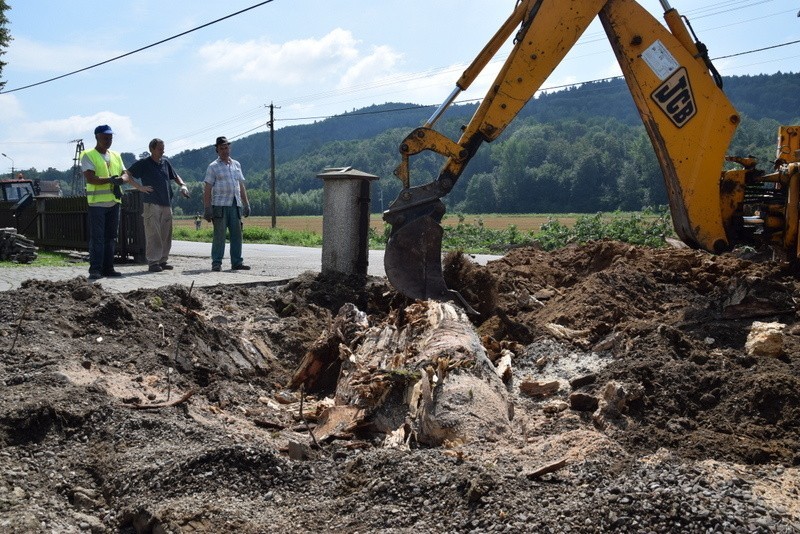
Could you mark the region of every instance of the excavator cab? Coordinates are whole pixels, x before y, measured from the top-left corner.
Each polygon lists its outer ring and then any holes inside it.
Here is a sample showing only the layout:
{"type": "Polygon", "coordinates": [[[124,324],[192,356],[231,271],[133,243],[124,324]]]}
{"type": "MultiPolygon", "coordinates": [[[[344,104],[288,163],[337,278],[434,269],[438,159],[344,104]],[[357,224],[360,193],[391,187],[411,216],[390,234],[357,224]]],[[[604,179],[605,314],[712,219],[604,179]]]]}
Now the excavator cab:
{"type": "Polygon", "coordinates": [[[410,133],[400,145],[401,162],[395,171],[404,188],[383,215],[392,228],[384,259],[388,279],[397,290],[414,299],[461,300],[444,284],[441,264],[442,218],[446,210],[441,198],[448,194],[479,147],[500,135],[560,63],[596,16],[600,19],[657,156],[665,181],[675,233],[689,246],[720,254],[744,242],[766,238],[796,258],[797,254],[797,168],[796,129],[782,133],[787,138],[782,143],[783,167],[771,175],[760,174],[751,158],[728,159],[743,169],[723,172],[728,147],[741,118],[722,90],[722,81],[708,57],[707,48],[693,37],[680,15],[663,0],[665,27],[635,0],[518,0],[510,16],[460,77],[452,93],[423,126],[410,133]],[[466,90],[495,54],[513,36],[513,48],[491,88],[456,142],[434,130],[437,121],[461,91],[466,90]],[[409,158],[426,150],[446,158],[437,178],[428,184],[411,184],[409,158]],[[747,219],[747,204],[759,205],[759,218],[747,219]],[[768,188],[778,182],[783,193],[777,196],[768,188]]]}

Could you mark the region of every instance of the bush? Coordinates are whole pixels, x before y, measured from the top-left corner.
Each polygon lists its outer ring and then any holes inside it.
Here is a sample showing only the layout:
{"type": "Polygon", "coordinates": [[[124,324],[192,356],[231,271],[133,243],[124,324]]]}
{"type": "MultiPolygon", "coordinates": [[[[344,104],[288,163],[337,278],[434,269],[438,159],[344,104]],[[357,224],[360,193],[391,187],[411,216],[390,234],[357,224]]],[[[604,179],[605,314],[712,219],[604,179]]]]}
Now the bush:
{"type": "Polygon", "coordinates": [[[542,226],[542,230],[534,235],[535,240],[544,250],[555,250],[573,242],[582,243],[603,239],[611,239],[629,243],[657,248],[665,245],[665,237],[674,237],[674,232],[668,210],[664,207],[654,210],[647,210],[622,216],[618,213],[609,217],[599,213],[592,215],[585,215],[578,218],[573,228],[568,228],[556,220],[552,220],[542,226]]]}

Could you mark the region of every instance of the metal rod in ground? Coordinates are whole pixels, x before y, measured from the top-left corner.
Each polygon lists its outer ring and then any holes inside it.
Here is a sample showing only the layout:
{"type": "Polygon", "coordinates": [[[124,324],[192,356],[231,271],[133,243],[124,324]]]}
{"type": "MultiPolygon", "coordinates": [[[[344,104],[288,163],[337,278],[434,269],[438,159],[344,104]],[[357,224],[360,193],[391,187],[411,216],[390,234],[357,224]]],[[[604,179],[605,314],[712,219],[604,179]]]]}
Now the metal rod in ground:
{"type": "Polygon", "coordinates": [[[16,329],[15,336],[10,349],[9,353],[13,355],[15,347],[21,328],[21,324],[25,316],[30,305],[30,303],[27,303],[20,316],[16,329]]]}
{"type": "MultiPolygon", "coordinates": [[[[177,362],[177,359],[179,351],[180,344],[180,339],[185,331],[186,329],[186,324],[182,330],[175,340],[176,346],[174,357],[172,361],[177,362]]],[[[171,385],[171,373],[173,368],[171,366],[168,370],[168,389],[167,400],[170,401],[171,385]]],[[[191,293],[193,289],[194,284],[194,280],[193,280],[188,291],[188,295],[187,300],[191,298],[191,293]]]]}

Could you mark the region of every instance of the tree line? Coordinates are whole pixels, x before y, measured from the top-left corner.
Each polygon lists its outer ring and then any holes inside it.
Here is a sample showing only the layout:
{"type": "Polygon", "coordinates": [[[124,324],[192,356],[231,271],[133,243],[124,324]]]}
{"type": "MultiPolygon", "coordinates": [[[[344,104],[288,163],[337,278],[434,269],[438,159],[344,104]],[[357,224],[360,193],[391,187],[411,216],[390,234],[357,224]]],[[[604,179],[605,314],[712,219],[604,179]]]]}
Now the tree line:
{"type": "MultiPolygon", "coordinates": [[[[668,203],[661,171],[624,80],[614,79],[541,95],[531,101],[497,140],[480,148],[450,194],[444,200],[450,212],[473,213],[589,212],[639,209],[668,203]]],[[[310,124],[278,128],[275,133],[277,215],[319,215],[322,208],[322,182],[317,176],[324,168],[349,166],[381,177],[372,184],[371,208],[374,213],[386,209],[402,188],[392,172],[400,160],[398,146],[407,134],[426,120],[433,108],[400,103],[390,103],[357,110],[310,124]]],[[[762,168],[768,169],[775,156],[775,141],[779,124],[800,124],[796,94],[800,83],[800,73],[778,74],[724,78],[724,90],[743,118],[729,150],[729,154],[758,157],[762,168]]],[[[242,163],[254,215],[271,215],[271,182],[268,132],[261,132],[234,141],[233,156],[242,163]]],[[[178,173],[189,183],[191,199],[176,198],[176,212],[187,214],[202,213],[202,182],[207,164],[216,157],[212,146],[202,149],[185,151],[170,158],[178,173]]],[[[437,129],[455,140],[476,109],[475,103],[452,106],[437,125],[437,129]]],[[[427,153],[412,157],[411,184],[427,183],[435,178],[443,160],[427,153]]],[[[40,173],[31,168],[26,174],[33,178],[62,180],[62,189],[71,182],[73,170],[61,171],[50,169],[40,173]]],[[[127,166],[135,160],[134,154],[122,153],[127,166]]]]}

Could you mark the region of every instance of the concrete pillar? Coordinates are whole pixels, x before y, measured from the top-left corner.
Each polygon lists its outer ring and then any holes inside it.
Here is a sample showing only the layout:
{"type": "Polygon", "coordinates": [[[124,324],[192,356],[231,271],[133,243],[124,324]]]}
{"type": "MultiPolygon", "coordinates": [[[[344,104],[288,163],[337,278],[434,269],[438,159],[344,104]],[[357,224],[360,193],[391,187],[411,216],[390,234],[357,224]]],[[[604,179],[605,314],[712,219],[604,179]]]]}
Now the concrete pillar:
{"type": "Polygon", "coordinates": [[[368,235],[370,211],[370,190],[371,182],[379,178],[375,176],[348,167],[326,169],[316,177],[323,179],[323,221],[322,272],[336,272],[349,275],[354,274],[366,275],[368,266],[368,235]]]}

